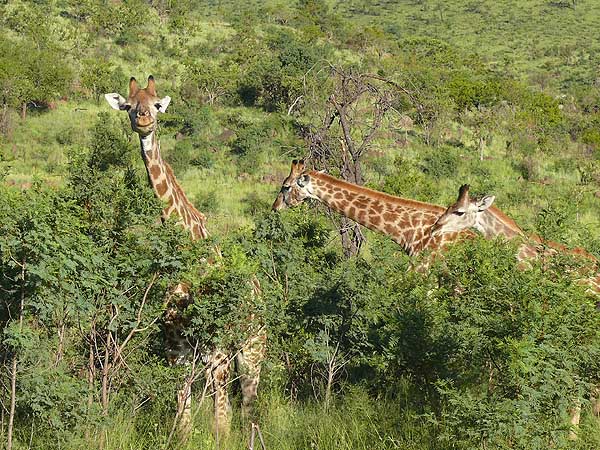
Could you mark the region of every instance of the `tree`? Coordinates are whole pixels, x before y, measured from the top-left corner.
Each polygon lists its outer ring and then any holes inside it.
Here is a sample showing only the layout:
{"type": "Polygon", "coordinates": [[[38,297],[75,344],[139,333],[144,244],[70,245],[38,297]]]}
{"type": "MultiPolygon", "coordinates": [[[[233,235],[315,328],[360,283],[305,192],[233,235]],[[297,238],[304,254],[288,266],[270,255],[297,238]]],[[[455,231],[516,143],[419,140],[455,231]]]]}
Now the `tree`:
{"type": "MultiPolygon", "coordinates": [[[[334,168],[339,171],[342,179],[361,186],[364,182],[361,161],[368,152],[372,142],[383,123],[384,118],[391,108],[394,94],[388,83],[378,77],[337,68],[331,66],[331,76],[333,83],[326,105],[320,127],[309,128],[307,135],[311,156],[320,168],[329,169],[334,168]]],[[[355,255],[360,251],[364,238],[360,226],[345,218],[341,218],[339,226],[344,253],[347,257],[355,255]]]]}
{"type": "Polygon", "coordinates": [[[0,83],[0,90],[3,104],[7,104],[13,107],[20,107],[22,119],[25,119],[28,105],[39,106],[66,94],[73,77],[72,69],[65,65],[59,52],[51,49],[39,49],[31,41],[13,42],[5,38],[0,37],[0,83]]]}
{"type": "Polygon", "coordinates": [[[120,86],[121,80],[126,79],[120,67],[115,69],[108,61],[103,58],[96,58],[84,59],[81,74],[81,80],[82,86],[88,89],[91,93],[97,104],[99,104],[101,96],[108,92],[117,92],[121,91],[120,86]]]}

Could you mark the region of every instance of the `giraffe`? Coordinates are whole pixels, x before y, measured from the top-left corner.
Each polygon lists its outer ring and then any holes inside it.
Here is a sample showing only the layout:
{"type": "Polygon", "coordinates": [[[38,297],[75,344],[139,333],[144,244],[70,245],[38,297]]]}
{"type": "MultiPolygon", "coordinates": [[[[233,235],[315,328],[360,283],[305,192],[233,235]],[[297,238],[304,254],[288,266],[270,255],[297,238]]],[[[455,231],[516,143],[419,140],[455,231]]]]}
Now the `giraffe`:
{"type": "Polygon", "coordinates": [[[441,206],[398,197],[346,182],[321,172],[306,169],[304,161],[293,160],[290,174],[284,181],[272,209],[277,210],[297,205],[307,198],[316,199],[332,209],[368,228],[388,235],[410,256],[415,255],[427,249],[435,252],[451,242],[474,236],[469,230],[451,231],[434,235],[431,232],[432,227],[445,209],[441,206]]]}
{"type": "MultiPolygon", "coordinates": [[[[448,207],[444,213],[440,216],[432,228],[432,236],[450,232],[454,233],[473,228],[480,232],[487,240],[500,235],[508,239],[521,239],[522,243],[519,247],[516,257],[524,268],[528,260],[550,257],[559,253],[564,253],[579,257],[593,270],[598,268],[598,261],[594,256],[582,248],[571,249],[564,245],[556,242],[544,240],[536,235],[528,235],[518,226],[516,222],[492,204],[496,197],[487,195],[480,199],[472,199],[469,195],[469,185],[465,184],[460,187],[459,194],[456,202],[448,207]]],[[[590,286],[590,292],[600,294],[600,275],[594,275],[581,281],[590,286]]]]}
{"type": "MultiPolygon", "coordinates": [[[[158,112],[165,113],[171,99],[167,96],[161,98],[157,95],[154,77],[149,75],[146,88],[140,88],[135,78],[130,78],[128,99],[116,93],[105,94],[105,98],[113,109],[127,111],[130,120],[132,130],[139,135],[142,158],[146,168],[149,183],[157,197],[165,203],[160,217],[163,221],[174,214],[178,219],[178,223],[189,232],[192,240],[205,239],[209,236],[206,226],[206,218],[189,200],[178,182],[170,165],[161,158],[159,139],[157,138],[158,112]]],[[[248,318],[249,336],[235,354],[235,361],[238,368],[242,395],[242,415],[248,417],[257,394],[261,365],[265,355],[266,341],[266,332],[257,317],[252,316],[248,318]]],[[[217,436],[228,433],[231,420],[231,408],[227,390],[230,376],[231,355],[223,349],[212,348],[204,359],[208,361],[206,367],[207,383],[211,384],[214,395],[215,429],[217,436]]],[[[190,359],[191,349],[182,332],[185,322],[182,316],[182,309],[193,301],[187,284],[181,283],[172,290],[164,321],[168,344],[167,357],[170,364],[188,364],[190,359]]],[[[182,436],[187,436],[191,430],[191,385],[193,380],[188,378],[177,394],[179,429],[182,436]]],[[[260,287],[257,279],[253,278],[250,284],[251,294],[255,296],[260,295],[260,287]]],[[[217,258],[221,257],[219,249],[215,248],[217,258]]]]}
{"type": "MultiPolygon", "coordinates": [[[[448,207],[446,211],[440,216],[432,228],[432,235],[437,235],[449,232],[453,233],[473,228],[479,231],[487,240],[501,235],[508,239],[522,239],[516,256],[522,268],[528,267],[527,261],[538,258],[547,258],[560,253],[564,253],[579,257],[586,264],[584,278],[579,280],[583,284],[588,286],[587,292],[592,295],[600,297],[600,276],[598,272],[598,260],[591,254],[584,249],[578,248],[571,249],[562,244],[544,240],[536,235],[526,235],[516,222],[496,207],[490,207],[494,200],[495,196],[484,196],[481,200],[469,198],[469,185],[465,184],[460,187],[459,194],[456,202],[448,207]],[[484,203],[488,207],[481,207],[484,203]]],[[[581,408],[579,400],[575,400],[569,412],[571,428],[569,432],[569,439],[577,439],[577,430],[580,420],[581,408]]],[[[592,390],[591,397],[593,414],[600,417],[600,387],[596,386],[592,390]]],[[[600,306],[600,301],[596,304],[600,306]]]]}

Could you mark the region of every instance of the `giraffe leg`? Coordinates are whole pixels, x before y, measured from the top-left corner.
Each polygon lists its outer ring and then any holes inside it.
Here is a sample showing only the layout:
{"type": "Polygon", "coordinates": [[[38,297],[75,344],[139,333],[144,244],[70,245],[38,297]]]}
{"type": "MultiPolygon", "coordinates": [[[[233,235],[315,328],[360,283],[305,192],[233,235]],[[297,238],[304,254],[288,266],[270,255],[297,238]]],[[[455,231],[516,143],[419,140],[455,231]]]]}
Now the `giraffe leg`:
{"type": "Polygon", "coordinates": [[[217,438],[226,436],[229,432],[231,423],[231,407],[227,390],[227,386],[230,378],[230,362],[228,355],[216,349],[212,356],[212,360],[210,366],[210,377],[212,384],[214,395],[214,405],[215,431],[217,438]]]}
{"type": "Polygon", "coordinates": [[[262,327],[259,332],[249,337],[236,357],[236,361],[239,373],[240,379],[242,398],[242,409],[241,414],[244,421],[251,420],[252,408],[253,404],[257,397],[257,390],[260,378],[261,364],[265,357],[266,339],[266,332],[262,327]]]}

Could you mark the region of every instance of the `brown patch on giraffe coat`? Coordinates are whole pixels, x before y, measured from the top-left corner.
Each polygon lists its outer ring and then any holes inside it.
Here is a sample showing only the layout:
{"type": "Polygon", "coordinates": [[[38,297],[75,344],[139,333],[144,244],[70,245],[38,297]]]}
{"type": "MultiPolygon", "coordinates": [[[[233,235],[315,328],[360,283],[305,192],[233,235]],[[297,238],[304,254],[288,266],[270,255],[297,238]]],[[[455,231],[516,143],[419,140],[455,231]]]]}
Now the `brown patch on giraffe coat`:
{"type": "Polygon", "coordinates": [[[386,211],[388,212],[383,213],[383,219],[387,222],[391,222],[395,221],[399,218],[398,214],[392,212],[386,211]]]}
{"type": "Polygon", "coordinates": [[[356,214],[356,208],[354,206],[350,206],[348,209],[348,213],[347,213],[349,218],[354,218],[356,214]]]}
{"type": "Polygon", "coordinates": [[[370,202],[367,200],[363,199],[359,197],[359,198],[355,200],[354,205],[359,209],[364,210],[368,209],[370,202]]]}
{"type": "Polygon", "coordinates": [[[192,233],[195,239],[196,238],[202,237],[202,235],[200,227],[198,223],[197,223],[193,226],[192,231],[192,233]]]}
{"type": "Polygon", "coordinates": [[[158,164],[154,164],[149,167],[149,169],[150,175],[153,180],[157,180],[160,176],[162,172],[161,168],[158,164]]]}
{"type": "Polygon", "coordinates": [[[163,180],[162,182],[155,185],[155,188],[158,196],[161,198],[165,195],[168,189],[168,187],[167,180],[163,180]]]}
{"type": "Polygon", "coordinates": [[[375,201],[371,203],[371,207],[376,213],[381,214],[384,208],[384,206],[379,200],[375,200],[375,201]]]}
{"type": "Polygon", "coordinates": [[[340,180],[327,174],[314,171],[305,172],[320,185],[338,186],[345,192],[346,199],[351,200],[358,196],[362,195],[372,201],[377,200],[390,205],[396,205],[417,210],[425,210],[439,215],[443,213],[447,208],[441,206],[398,197],[377,191],[340,180]]]}
{"type": "Polygon", "coordinates": [[[384,228],[385,232],[391,235],[396,235],[398,232],[398,230],[395,225],[391,224],[392,223],[389,223],[385,224],[383,228],[384,228]]]}
{"type": "Polygon", "coordinates": [[[381,217],[377,215],[371,215],[370,220],[371,223],[375,226],[379,226],[381,222],[381,217]]]}
{"type": "Polygon", "coordinates": [[[418,242],[419,241],[423,238],[423,232],[421,228],[415,230],[413,239],[418,242]]]}

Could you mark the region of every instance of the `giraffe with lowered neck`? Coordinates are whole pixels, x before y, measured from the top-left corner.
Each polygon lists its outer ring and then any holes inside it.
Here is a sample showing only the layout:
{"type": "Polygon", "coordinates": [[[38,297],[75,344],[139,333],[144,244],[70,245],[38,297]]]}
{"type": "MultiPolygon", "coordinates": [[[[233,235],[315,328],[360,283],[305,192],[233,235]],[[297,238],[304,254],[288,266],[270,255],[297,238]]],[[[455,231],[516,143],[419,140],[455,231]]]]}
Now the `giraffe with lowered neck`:
{"type": "Polygon", "coordinates": [[[453,231],[432,235],[431,231],[439,216],[445,212],[445,207],[394,196],[350,183],[320,172],[306,169],[304,161],[293,160],[290,174],[284,181],[272,209],[277,210],[297,205],[307,198],[316,199],[332,209],[366,227],[389,236],[404,249],[408,255],[415,255],[426,249],[435,251],[452,242],[474,236],[469,230],[453,231]]]}
{"type": "MultiPolygon", "coordinates": [[[[159,112],[164,113],[170,102],[170,97],[158,98],[154,78],[149,76],[146,88],[140,88],[135,78],[131,78],[129,84],[129,95],[126,99],[117,93],[106,94],[105,98],[113,109],[127,111],[131,124],[132,130],[139,135],[142,156],[146,169],[149,182],[156,196],[166,204],[161,215],[163,221],[175,214],[180,224],[189,232],[193,240],[207,238],[206,217],[190,202],[177,180],[171,167],[161,156],[159,143],[156,132],[158,124],[157,117],[159,112]]],[[[249,320],[249,328],[252,332],[235,354],[236,364],[238,368],[242,393],[242,416],[248,416],[252,405],[257,395],[261,364],[264,358],[266,343],[266,332],[253,315],[249,320]]],[[[230,376],[231,354],[221,349],[216,348],[209,351],[206,373],[208,382],[212,385],[214,395],[215,427],[217,434],[226,434],[229,430],[231,419],[231,410],[227,389],[230,376]]],[[[189,363],[192,351],[182,331],[185,324],[181,309],[192,301],[188,286],[181,283],[173,289],[171,298],[175,297],[176,301],[169,305],[164,318],[167,340],[167,357],[170,364],[189,363]]],[[[192,426],[191,407],[191,389],[192,379],[187,379],[177,395],[178,403],[179,431],[184,436],[188,436],[192,426]]],[[[250,287],[252,295],[260,295],[260,288],[257,279],[253,279],[250,287]]],[[[219,249],[215,248],[216,257],[221,258],[219,249]]]]}
{"type": "MultiPolygon", "coordinates": [[[[543,240],[538,235],[528,235],[518,226],[516,222],[496,207],[492,206],[495,196],[484,196],[481,200],[469,198],[469,185],[464,184],[461,188],[456,202],[448,207],[444,213],[438,218],[432,229],[433,236],[450,232],[458,232],[473,228],[482,233],[487,240],[499,236],[503,236],[508,239],[519,239],[523,241],[518,250],[517,257],[518,261],[525,263],[529,260],[540,257],[544,258],[559,253],[564,253],[580,257],[585,260],[590,269],[598,270],[598,262],[596,258],[584,249],[578,248],[571,249],[562,244],[556,242],[543,240]]],[[[600,295],[600,275],[596,274],[581,281],[590,286],[590,291],[600,295]]]]}

